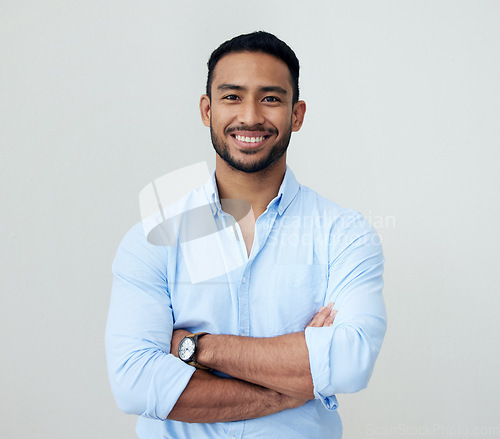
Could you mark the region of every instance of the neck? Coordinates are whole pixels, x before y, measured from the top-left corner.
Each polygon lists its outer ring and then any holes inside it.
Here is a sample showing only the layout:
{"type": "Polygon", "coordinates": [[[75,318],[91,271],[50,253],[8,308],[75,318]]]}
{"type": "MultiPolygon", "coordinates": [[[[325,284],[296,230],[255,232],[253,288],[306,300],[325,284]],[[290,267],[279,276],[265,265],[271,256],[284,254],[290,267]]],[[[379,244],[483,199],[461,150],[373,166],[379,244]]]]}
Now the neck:
{"type": "MultiPolygon", "coordinates": [[[[276,197],[284,177],[286,169],[286,153],[281,159],[262,171],[251,173],[247,173],[236,170],[229,165],[217,155],[216,158],[216,180],[220,199],[237,199],[247,201],[252,207],[255,219],[256,219],[264,212],[271,200],[276,197]]],[[[224,204],[222,204],[225,211],[224,204]]]]}

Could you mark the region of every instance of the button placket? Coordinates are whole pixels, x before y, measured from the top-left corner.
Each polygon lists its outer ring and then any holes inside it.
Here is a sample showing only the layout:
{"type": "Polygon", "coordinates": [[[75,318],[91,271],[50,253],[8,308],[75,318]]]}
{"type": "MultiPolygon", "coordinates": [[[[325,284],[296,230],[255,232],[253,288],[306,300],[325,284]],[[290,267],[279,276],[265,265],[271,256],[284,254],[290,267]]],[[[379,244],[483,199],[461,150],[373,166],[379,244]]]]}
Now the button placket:
{"type": "Polygon", "coordinates": [[[248,336],[250,328],[249,311],[249,281],[248,283],[250,268],[251,270],[251,263],[252,262],[248,263],[242,276],[238,290],[239,308],[239,336],[248,336]]]}

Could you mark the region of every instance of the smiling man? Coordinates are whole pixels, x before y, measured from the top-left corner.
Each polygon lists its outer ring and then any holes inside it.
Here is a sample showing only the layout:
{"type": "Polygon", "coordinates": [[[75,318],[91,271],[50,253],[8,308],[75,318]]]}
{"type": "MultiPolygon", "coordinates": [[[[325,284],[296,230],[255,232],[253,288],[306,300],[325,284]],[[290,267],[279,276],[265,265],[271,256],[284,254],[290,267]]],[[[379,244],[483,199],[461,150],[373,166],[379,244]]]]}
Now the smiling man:
{"type": "Polygon", "coordinates": [[[221,229],[232,223],[235,234],[226,234],[217,248],[206,248],[203,255],[208,264],[214,257],[229,258],[239,253],[245,263],[205,282],[190,282],[188,255],[180,245],[156,246],[149,243],[140,224],[132,228],[121,243],[113,265],[114,282],[106,335],[107,360],[112,388],[120,409],[140,416],[136,431],[141,438],[339,438],[343,435],[335,394],[359,391],[367,385],[385,333],[386,317],[382,294],[383,255],[376,233],[358,213],[342,208],[299,184],[286,164],[286,153],[292,133],[301,129],[307,107],[299,98],[299,63],[293,51],[285,43],[269,33],[256,32],[228,40],[213,52],[208,64],[207,92],[200,99],[201,119],[210,131],[216,154],[216,169],[204,186],[194,190],[183,200],[188,204],[213,206],[210,220],[221,229]]]}
{"type": "Polygon", "coordinates": [[[247,174],[262,171],[270,166],[280,166],[274,162],[281,161],[282,170],[286,168],[284,155],[287,149],[292,131],[299,131],[306,110],[304,101],[297,102],[297,95],[294,91],[290,72],[285,62],[269,54],[256,52],[229,53],[220,60],[215,67],[211,81],[211,89],[202,97],[200,105],[203,121],[211,130],[212,142],[219,158],[225,161],[230,168],[247,174]]]}

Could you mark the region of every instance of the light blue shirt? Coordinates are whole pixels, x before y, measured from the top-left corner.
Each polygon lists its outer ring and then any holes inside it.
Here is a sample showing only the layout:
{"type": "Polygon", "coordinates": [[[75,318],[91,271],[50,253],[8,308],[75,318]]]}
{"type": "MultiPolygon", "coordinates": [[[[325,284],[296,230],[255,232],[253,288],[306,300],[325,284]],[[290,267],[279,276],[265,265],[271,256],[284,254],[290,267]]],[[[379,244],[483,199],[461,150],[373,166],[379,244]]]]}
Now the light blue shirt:
{"type": "Polygon", "coordinates": [[[209,205],[220,233],[211,235],[218,243],[203,246],[203,238],[193,238],[191,252],[188,243],[165,246],[149,244],[141,222],[129,231],[120,244],[113,265],[114,280],[106,333],[106,350],[111,387],[118,405],[125,412],[140,415],[136,431],[142,439],[182,438],[342,438],[342,425],[337,410],[336,394],[356,392],[367,386],[386,331],[386,314],[382,294],[383,255],[378,235],[359,213],[338,206],[298,183],[288,167],[279,192],[256,222],[253,246],[249,257],[238,225],[229,226],[231,217],[221,210],[214,174],[205,185],[190,192],[183,200],[185,206],[209,205]],[[301,407],[250,420],[222,423],[194,424],[165,420],[196,369],[169,353],[172,331],[181,328],[190,331],[258,337],[270,337],[302,331],[321,306],[333,301],[338,312],[333,326],[305,330],[315,397],[301,407]],[[227,269],[221,273],[214,268],[215,277],[207,279],[206,270],[196,274],[196,267],[203,265],[203,258],[209,266],[213,260],[221,260],[227,269]]]}

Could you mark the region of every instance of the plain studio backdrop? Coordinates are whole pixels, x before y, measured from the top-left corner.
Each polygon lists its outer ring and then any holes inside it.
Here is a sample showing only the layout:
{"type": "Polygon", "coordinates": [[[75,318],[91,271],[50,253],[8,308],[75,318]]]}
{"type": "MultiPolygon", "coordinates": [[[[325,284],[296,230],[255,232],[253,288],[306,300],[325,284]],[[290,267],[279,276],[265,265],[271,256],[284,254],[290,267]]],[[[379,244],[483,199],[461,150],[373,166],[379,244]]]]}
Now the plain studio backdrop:
{"type": "Polygon", "coordinates": [[[154,0],[48,1],[4,0],[0,3],[1,231],[1,379],[0,434],[1,438],[80,439],[135,438],[135,416],[123,415],[115,405],[107,379],[103,338],[111,287],[111,263],[121,238],[140,218],[138,196],[141,189],[157,177],[199,161],[215,164],[209,132],[200,121],[198,103],[206,81],[206,63],[213,48],[235,35],[263,29],[276,34],[295,50],[301,62],[301,96],[309,105],[303,130],[293,135],[287,158],[299,181],[341,205],[359,210],[372,221],[382,238],[386,260],[384,293],[389,317],[388,332],[369,387],[357,394],[339,396],[345,439],[425,437],[500,437],[500,328],[499,222],[500,106],[500,1],[370,1],[205,1],[177,2],[154,0]]]}

